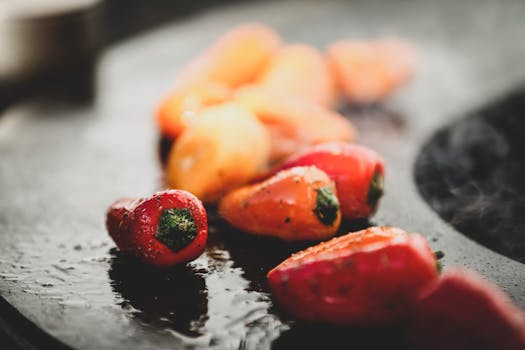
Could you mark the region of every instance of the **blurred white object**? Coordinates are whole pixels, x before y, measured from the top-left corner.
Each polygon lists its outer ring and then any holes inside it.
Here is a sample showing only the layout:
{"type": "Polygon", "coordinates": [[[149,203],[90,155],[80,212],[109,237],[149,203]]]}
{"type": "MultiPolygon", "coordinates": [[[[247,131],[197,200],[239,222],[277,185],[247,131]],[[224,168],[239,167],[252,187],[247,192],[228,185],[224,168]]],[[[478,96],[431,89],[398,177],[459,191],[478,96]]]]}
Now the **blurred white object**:
{"type": "Polygon", "coordinates": [[[63,68],[69,68],[84,64],[92,64],[96,58],[102,44],[101,27],[101,0],[0,0],[0,82],[13,82],[30,80],[34,76],[47,71],[58,71],[63,68]]]}

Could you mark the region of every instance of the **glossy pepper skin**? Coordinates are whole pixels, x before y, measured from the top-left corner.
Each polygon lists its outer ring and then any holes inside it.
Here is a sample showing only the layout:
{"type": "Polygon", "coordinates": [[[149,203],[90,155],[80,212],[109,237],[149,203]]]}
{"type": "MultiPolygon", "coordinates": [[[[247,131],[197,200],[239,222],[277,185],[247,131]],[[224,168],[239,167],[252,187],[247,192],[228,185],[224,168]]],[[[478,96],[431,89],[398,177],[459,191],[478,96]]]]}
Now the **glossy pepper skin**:
{"type": "Polygon", "coordinates": [[[109,207],[106,217],[106,228],[119,249],[136,256],[148,264],[160,267],[167,267],[190,261],[200,256],[206,246],[208,230],[206,211],[200,200],[189,192],[180,190],[169,190],[155,193],[152,197],[141,199],[119,199],[109,207]]]}
{"type": "Polygon", "coordinates": [[[334,236],[338,229],[341,221],[341,216],[334,183],[325,173],[314,167],[297,167],[285,170],[262,182],[242,187],[227,194],[221,201],[219,207],[219,214],[233,226],[251,234],[271,236],[290,241],[305,240],[325,240],[334,236]]]}
{"type": "Polygon", "coordinates": [[[386,227],[372,227],[367,229],[335,238],[311,247],[292,256],[270,271],[267,275],[267,280],[274,297],[281,306],[295,317],[303,321],[362,326],[374,326],[392,323],[402,318],[421,289],[436,279],[438,275],[434,255],[420,234],[410,234],[398,228],[386,227]]]}
{"type": "Polygon", "coordinates": [[[341,206],[342,215],[344,219],[368,218],[376,211],[379,201],[383,194],[384,162],[381,156],[376,152],[362,145],[340,142],[332,142],[317,145],[291,156],[277,167],[277,171],[297,166],[315,166],[323,171],[336,183],[337,193],[341,206]]]}
{"type": "Polygon", "coordinates": [[[406,333],[410,343],[415,349],[451,349],[455,350],[466,349],[491,349],[512,350],[525,349],[525,313],[512,303],[509,297],[494,284],[484,279],[473,271],[456,267],[445,271],[437,281],[423,291],[413,306],[406,333]]]}

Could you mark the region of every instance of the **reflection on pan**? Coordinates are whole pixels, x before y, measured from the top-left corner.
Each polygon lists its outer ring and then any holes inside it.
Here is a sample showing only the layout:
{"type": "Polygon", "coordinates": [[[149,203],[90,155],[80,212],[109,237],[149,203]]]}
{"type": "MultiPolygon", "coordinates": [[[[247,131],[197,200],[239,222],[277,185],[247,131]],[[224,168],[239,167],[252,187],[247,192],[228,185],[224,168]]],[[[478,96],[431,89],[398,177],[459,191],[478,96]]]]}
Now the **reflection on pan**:
{"type": "Polygon", "coordinates": [[[207,317],[207,291],[203,277],[189,266],[179,266],[165,270],[152,267],[142,263],[133,257],[112,249],[111,254],[112,258],[109,273],[113,290],[125,300],[120,304],[124,308],[132,308],[131,314],[145,323],[172,329],[187,336],[195,337],[202,334],[202,329],[207,317]]]}

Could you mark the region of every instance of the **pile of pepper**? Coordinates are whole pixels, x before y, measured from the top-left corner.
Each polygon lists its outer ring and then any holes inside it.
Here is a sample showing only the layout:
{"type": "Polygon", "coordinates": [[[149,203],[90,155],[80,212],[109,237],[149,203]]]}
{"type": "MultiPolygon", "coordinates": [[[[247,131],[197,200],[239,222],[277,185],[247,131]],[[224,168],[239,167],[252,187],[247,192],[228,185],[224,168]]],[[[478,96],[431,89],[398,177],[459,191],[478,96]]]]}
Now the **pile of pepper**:
{"type": "Polygon", "coordinates": [[[284,44],[276,33],[265,25],[251,24],[235,28],[222,36],[208,49],[182,69],[172,89],[156,111],[156,119],[161,136],[170,140],[171,146],[164,169],[167,187],[172,188],[144,199],[120,199],[108,209],[106,220],[108,231],[119,249],[155,266],[166,267],[191,261],[204,251],[208,233],[205,204],[217,205],[219,215],[231,225],[248,234],[271,236],[287,241],[311,241],[311,247],[290,257],[267,273],[268,285],[276,302],[298,319],[310,322],[338,323],[361,326],[404,324],[409,340],[421,347],[450,349],[450,335],[461,349],[473,347],[509,349],[522,349],[525,345],[525,317],[498,288],[469,271],[453,269],[440,275],[437,254],[433,253],[422,235],[391,227],[373,227],[334,238],[342,222],[374,215],[383,192],[384,164],[380,154],[355,142],[358,132],[351,122],[336,111],[337,103],[374,103],[386,98],[410,79],[414,69],[414,53],[409,45],[398,40],[357,41],[345,40],[333,43],[323,52],[304,44],[284,44]]]}

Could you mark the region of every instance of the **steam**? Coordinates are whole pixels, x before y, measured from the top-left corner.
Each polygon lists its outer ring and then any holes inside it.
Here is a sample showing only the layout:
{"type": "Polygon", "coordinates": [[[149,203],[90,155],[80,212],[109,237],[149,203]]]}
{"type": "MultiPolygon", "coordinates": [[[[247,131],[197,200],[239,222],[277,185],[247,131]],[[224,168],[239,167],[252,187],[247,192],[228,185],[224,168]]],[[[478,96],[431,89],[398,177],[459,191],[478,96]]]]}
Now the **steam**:
{"type": "Polygon", "coordinates": [[[415,175],[421,194],[438,213],[460,231],[492,249],[521,262],[525,262],[525,95],[510,97],[497,105],[460,121],[437,134],[425,147],[416,162],[415,175]]]}

